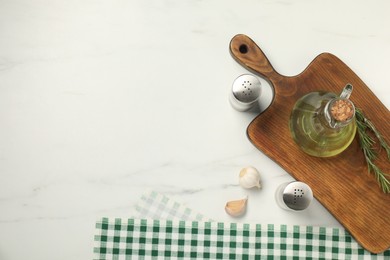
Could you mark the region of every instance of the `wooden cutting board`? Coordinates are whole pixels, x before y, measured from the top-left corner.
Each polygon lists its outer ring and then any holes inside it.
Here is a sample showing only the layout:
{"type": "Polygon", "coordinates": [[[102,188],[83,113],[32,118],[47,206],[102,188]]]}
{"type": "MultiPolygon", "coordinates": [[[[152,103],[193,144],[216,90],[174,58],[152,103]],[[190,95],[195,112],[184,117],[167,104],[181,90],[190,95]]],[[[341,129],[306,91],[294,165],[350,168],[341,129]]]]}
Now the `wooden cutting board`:
{"type": "MultiPolygon", "coordinates": [[[[284,76],[275,71],[267,58],[255,42],[245,35],[236,35],[230,42],[230,51],[233,58],[244,67],[268,80],[274,89],[274,97],[270,106],[250,123],[247,130],[248,137],[255,146],[277,163],[296,179],[305,182],[312,188],[314,195],[352,235],[364,248],[373,253],[381,253],[390,247],[390,194],[384,194],[378,185],[373,174],[368,173],[363,154],[360,149],[357,137],[346,151],[337,156],[329,158],[318,158],[310,156],[301,151],[291,137],[288,124],[291,111],[296,101],[307,93],[318,90],[330,91],[339,94],[344,86],[348,83],[352,84],[354,88],[351,98],[356,107],[362,108],[367,117],[372,120],[387,142],[390,142],[390,112],[356,74],[345,64],[341,60],[329,53],[323,53],[317,56],[301,74],[289,77],[284,76]]],[[[385,172],[390,174],[390,166],[383,151],[379,156],[385,159],[377,160],[378,164],[385,172]]]]}

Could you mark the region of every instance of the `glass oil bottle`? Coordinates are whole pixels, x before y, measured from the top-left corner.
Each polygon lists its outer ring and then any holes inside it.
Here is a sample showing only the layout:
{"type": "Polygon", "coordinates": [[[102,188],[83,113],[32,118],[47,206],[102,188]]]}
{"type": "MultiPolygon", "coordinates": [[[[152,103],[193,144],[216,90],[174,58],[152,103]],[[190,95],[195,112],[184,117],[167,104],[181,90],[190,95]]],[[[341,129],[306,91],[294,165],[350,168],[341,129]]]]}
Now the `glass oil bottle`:
{"type": "Polygon", "coordinates": [[[339,96],[330,92],[319,91],[309,93],[298,100],[294,106],[290,118],[289,124],[291,135],[298,146],[305,152],[310,155],[318,157],[329,157],[334,156],[342,152],[350,145],[354,138],[356,132],[355,113],[355,108],[353,104],[349,99],[353,89],[352,85],[347,84],[339,96]]]}

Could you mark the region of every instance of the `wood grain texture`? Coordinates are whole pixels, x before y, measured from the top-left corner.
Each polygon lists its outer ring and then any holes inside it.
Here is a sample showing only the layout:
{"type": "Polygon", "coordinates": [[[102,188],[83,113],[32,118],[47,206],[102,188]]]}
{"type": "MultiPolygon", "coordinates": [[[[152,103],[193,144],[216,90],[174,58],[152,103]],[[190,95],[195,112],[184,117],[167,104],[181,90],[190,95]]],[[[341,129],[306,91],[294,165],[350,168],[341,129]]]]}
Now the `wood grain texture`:
{"type": "MultiPolygon", "coordinates": [[[[288,124],[291,111],[296,101],[304,95],[310,92],[320,90],[330,91],[338,94],[347,83],[351,83],[354,88],[351,98],[356,107],[362,108],[365,113],[375,124],[386,140],[390,142],[390,112],[356,74],[345,64],[335,56],[329,53],[324,53],[317,56],[301,74],[290,77],[284,76],[275,71],[268,59],[254,41],[245,35],[237,35],[230,41],[230,51],[233,58],[244,67],[268,80],[274,88],[274,98],[268,109],[254,119],[248,127],[247,134],[252,143],[259,149],[282,167],[296,179],[307,183],[313,190],[314,195],[318,201],[330,211],[334,216],[364,248],[373,253],[381,253],[390,247],[390,195],[382,192],[373,175],[368,173],[363,154],[359,146],[357,137],[346,151],[337,156],[329,158],[319,158],[310,156],[301,151],[291,137],[288,124]]],[[[384,159],[378,160],[378,164],[386,173],[390,173],[390,163],[384,159]]],[[[386,157],[382,152],[381,157],[386,157]]]]}

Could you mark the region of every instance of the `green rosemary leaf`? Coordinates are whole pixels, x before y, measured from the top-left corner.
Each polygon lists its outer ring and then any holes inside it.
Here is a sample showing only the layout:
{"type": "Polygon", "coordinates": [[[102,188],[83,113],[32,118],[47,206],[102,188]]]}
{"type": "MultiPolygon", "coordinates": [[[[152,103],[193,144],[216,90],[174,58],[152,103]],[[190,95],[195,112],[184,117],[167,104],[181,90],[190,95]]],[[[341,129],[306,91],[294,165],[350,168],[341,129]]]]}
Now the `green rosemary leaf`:
{"type": "Polygon", "coordinates": [[[383,138],[379,131],[378,131],[374,125],[369,119],[365,118],[364,120],[368,128],[369,129],[373,132],[379,141],[382,148],[384,148],[387,154],[388,159],[390,160],[390,148],[389,146],[383,138]]]}
{"type": "Polygon", "coordinates": [[[383,171],[370,160],[367,160],[369,173],[370,172],[373,172],[375,176],[377,181],[380,185],[381,186],[384,193],[390,193],[390,182],[388,178],[387,180],[388,175],[382,172],[383,171]]]}
{"type": "Polygon", "coordinates": [[[374,148],[375,140],[367,132],[368,130],[371,131],[379,142],[381,147],[386,150],[388,160],[390,160],[390,148],[380,133],[376,128],[372,122],[366,118],[361,109],[357,108],[355,113],[357,128],[359,139],[360,145],[365,157],[366,162],[368,166],[368,172],[373,172],[376,179],[378,183],[381,187],[384,193],[390,193],[390,176],[382,171],[374,162],[378,155],[378,151],[374,148]]]}

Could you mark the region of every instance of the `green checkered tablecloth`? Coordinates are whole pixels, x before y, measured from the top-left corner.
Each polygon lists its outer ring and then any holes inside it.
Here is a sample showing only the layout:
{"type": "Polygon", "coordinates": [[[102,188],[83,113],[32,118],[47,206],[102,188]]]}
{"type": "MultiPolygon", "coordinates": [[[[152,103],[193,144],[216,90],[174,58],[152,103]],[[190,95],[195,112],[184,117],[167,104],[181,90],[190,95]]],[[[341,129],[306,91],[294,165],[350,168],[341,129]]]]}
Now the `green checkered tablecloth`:
{"type": "Polygon", "coordinates": [[[304,226],[270,225],[234,223],[163,220],[141,219],[102,218],[96,225],[98,233],[95,237],[96,246],[94,250],[96,259],[209,259],[343,259],[390,259],[390,250],[378,255],[372,254],[362,248],[352,239],[350,235],[342,230],[335,228],[304,226]]]}
{"type": "Polygon", "coordinates": [[[158,192],[152,191],[143,195],[136,205],[131,218],[100,218],[96,224],[96,233],[94,241],[94,260],[107,259],[243,259],[358,259],[390,259],[390,249],[381,254],[375,255],[365,250],[343,229],[324,227],[230,223],[223,223],[214,221],[176,201],[158,192]]]}
{"type": "Polygon", "coordinates": [[[212,220],[184,205],[174,200],[163,194],[159,193],[155,191],[150,191],[143,195],[135,206],[135,211],[132,218],[143,218],[158,219],[181,220],[206,221],[212,221],[212,220]]]}

